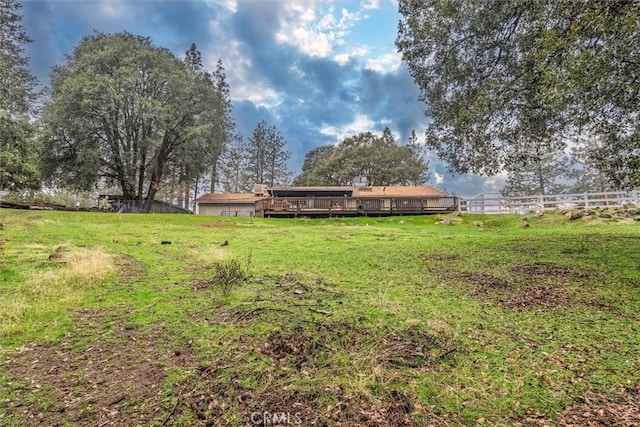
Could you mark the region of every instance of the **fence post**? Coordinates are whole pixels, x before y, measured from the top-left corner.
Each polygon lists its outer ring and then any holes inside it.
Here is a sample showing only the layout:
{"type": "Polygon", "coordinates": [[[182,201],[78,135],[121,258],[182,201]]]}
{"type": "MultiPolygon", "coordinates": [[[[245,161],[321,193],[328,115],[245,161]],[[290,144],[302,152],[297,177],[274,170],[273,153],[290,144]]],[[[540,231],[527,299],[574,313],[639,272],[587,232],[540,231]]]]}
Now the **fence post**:
{"type": "Polygon", "coordinates": [[[545,210],[544,194],[541,194],[540,197],[540,208],[542,212],[545,210]]]}
{"type": "Polygon", "coordinates": [[[589,204],[588,193],[585,192],[584,195],[584,199],[585,209],[589,207],[589,204]]]}

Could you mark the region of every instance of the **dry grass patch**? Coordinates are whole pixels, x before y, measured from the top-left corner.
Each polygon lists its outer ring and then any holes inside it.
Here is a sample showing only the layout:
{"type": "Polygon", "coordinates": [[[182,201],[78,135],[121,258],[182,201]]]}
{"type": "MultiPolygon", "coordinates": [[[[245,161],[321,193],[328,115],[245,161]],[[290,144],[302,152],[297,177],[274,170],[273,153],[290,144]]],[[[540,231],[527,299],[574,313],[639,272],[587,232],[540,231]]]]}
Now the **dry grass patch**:
{"type": "Polygon", "coordinates": [[[14,287],[6,291],[0,298],[0,337],[22,331],[26,320],[33,322],[37,316],[55,311],[61,307],[67,307],[81,299],[86,289],[103,280],[111,274],[115,269],[112,255],[99,248],[76,248],[68,246],[60,246],[49,256],[50,264],[41,270],[34,270],[24,280],[16,282],[14,287]]]}
{"type": "Polygon", "coordinates": [[[203,248],[191,249],[188,253],[188,259],[192,262],[199,265],[208,265],[213,263],[213,262],[226,260],[228,256],[228,251],[218,246],[211,246],[207,248],[203,248]]]}

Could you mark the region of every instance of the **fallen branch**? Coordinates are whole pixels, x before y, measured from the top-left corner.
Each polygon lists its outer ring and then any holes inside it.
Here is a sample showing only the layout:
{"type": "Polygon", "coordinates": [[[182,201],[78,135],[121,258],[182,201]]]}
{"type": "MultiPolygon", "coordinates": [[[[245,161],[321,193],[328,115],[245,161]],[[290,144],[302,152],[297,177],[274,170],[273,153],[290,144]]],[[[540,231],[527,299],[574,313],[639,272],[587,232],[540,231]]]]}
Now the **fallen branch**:
{"type": "Polygon", "coordinates": [[[183,388],[182,388],[177,397],[177,399],[175,404],[167,416],[164,420],[160,425],[160,427],[165,426],[166,424],[173,415],[175,412],[182,398],[182,395],[189,385],[188,381],[183,388]]]}
{"type": "Polygon", "coordinates": [[[292,314],[292,312],[288,310],[279,308],[265,307],[257,307],[253,309],[243,313],[239,315],[234,319],[232,323],[235,323],[241,320],[258,312],[263,311],[271,311],[284,312],[292,314]]]}
{"type": "Polygon", "coordinates": [[[442,359],[453,353],[457,351],[457,347],[451,348],[453,349],[448,350],[439,356],[440,359],[442,359]]]}

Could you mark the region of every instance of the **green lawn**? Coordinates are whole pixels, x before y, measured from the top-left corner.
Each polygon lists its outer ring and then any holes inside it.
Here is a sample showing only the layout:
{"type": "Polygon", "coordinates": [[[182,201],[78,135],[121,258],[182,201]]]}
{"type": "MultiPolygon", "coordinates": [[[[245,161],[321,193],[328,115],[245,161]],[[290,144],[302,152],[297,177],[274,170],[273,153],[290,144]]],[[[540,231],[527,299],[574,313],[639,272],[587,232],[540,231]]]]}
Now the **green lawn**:
{"type": "Polygon", "coordinates": [[[524,228],[520,216],[451,216],[454,226],[435,225],[441,216],[340,219],[225,219],[199,216],[112,214],[0,210],[0,425],[262,425],[278,421],[285,425],[521,425],[578,423],[592,418],[604,423],[623,419],[640,422],[640,222],[566,219],[554,213],[529,218],[530,227],[524,228]],[[246,277],[225,295],[214,276],[237,260],[246,277]]]}

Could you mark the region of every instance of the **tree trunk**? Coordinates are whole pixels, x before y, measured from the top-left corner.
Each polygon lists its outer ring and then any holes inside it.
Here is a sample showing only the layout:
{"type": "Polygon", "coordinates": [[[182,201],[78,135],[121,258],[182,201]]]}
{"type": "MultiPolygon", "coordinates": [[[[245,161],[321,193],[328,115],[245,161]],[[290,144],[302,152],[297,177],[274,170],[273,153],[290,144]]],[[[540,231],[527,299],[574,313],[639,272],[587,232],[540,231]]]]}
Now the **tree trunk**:
{"type": "Polygon", "coordinates": [[[541,195],[545,195],[544,180],[543,172],[542,167],[542,162],[538,159],[536,162],[536,166],[539,189],[541,195]]]}
{"type": "Polygon", "coordinates": [[[198,195],[198,180],[195,181],[194,190],[194,194],[193,203],[191,209],[193,213],[194,211],[194,214],[196,210],[195,201],[197,199],[198,195]]]}
{"type": "Polygon", "coordinates": [[[169,157],[171,150],[172,141],[169,135],[169,131],[165,131],[162,144],[155,159],[155,163],[153,167],[150,182],[147,198],[142,209],[145,213],[149,213],[151,210],[155,196],[159,189],[163,174],[165,163],[169,157]]]}
{"type": "Polygon", "coordinates": [[[183,197],[184,202],[182,207],[185,209],[189,209],[190,201],[190,183],[186,180],[183,185],[184,196],[183,197]]]}
{"type": "Polygon", "coordinates": [[[215,190],[217,182],[217,161],[215,161],[212,166],[211,171],[211,176],[210,193],[215,193],[215,190]]]}

